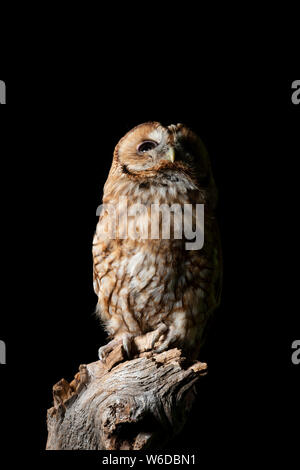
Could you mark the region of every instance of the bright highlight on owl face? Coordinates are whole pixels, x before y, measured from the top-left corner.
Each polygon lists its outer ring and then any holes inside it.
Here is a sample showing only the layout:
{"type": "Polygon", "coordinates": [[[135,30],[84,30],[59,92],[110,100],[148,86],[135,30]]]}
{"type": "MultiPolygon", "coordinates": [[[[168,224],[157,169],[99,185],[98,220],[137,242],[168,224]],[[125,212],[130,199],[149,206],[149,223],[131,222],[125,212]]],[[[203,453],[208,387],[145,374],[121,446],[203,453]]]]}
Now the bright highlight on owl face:
{"type": "Polygon", "coordinates": [[[146,170],[159,170],[167,165],[169,169],[185,168],[195,175],[198,181],[206,183],[211,179],[211,171],[210,164],[206,149],[198,136],[188,128],[182,124],[172,125],[165,127],[157,122],[150,122],[139,125],[126,134],[120,141],[115,150],[115,157],[125,170],[137,174],[146,170]]]}

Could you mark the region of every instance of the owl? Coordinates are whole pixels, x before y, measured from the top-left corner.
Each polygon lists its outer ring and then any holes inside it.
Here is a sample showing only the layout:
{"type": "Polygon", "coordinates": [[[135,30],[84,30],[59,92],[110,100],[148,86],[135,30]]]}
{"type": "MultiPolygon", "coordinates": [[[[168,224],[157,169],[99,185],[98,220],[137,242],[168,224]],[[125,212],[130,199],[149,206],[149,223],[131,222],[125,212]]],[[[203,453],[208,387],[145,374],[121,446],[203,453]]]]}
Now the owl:
{"type": "Polygon", "coordinates": [[[162,352],[172,347],[181,348],[187,358],[196,359],[205,340],[207,329],[214,311],[219,304],[222,280],[222,263],[219,230],[215,216],[217,192],[208,154],[200,138],[183,124],[164,126],[157,122],[149,122],[137,126],[127,133],[115,147],[111,168],[104,187],[102,208],[93,241],[93,265],[94,289],[98,299],[96,310],[111,340],[99,349],[99,357],[103,362],[116,343],[122,341],[124,349],[130,359],[132,352],[132,341],[134,337],[153,331],[153,351],[162,352]],[[180,213],[184,224],[189,220],[193,227],[197,222],[196,206],[204,208],[203,226],[204,240],[201,246],[188,249],[186,232],[182,230],[181,237],[178,230],[180,213]],[[169,216],[164,218],[160,207],[175,209],[169,211],[169,216]],[[155,225],[152,211],[154,206],[158,212],[155,225]],[[184,208],[189,208],[188,215],[184,218],[184,208]]]}

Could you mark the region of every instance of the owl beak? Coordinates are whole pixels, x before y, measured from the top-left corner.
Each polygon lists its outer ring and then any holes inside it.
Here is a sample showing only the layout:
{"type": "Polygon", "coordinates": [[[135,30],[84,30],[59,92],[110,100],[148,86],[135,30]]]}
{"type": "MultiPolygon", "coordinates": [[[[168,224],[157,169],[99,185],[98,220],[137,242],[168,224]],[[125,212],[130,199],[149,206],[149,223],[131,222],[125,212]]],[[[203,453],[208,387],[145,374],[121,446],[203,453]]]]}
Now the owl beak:
{"type": "Polygon", "coordinates": [[[167,152],[165,153],[165,157],[172,162],[174,162],[175,158],[175,151],[173,147],[169,147],[167,152]]]}

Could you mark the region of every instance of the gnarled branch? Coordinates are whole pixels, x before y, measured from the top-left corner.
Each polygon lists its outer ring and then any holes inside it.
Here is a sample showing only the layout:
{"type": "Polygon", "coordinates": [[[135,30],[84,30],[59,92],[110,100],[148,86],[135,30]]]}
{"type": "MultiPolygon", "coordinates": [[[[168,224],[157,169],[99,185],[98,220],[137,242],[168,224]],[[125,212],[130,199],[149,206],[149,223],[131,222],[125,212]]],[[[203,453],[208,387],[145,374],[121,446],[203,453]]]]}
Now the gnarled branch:
{"type": "Polygon", "coordinates": [[[207,365],[199,362],[190,365],[181,354],[180,350],[175,348],[159,354],[147,351],[150,347],[152,340],[152,333],[134,339],[136,354],[133,360],[126,360],[121,342],[110,352],[105,364],[99,361],[86,365],[81,365],[73,381],[69,383],[62,378],[53,388],[54,406],[48,410],[47,417],[48,433],[47,450],[136,450],[161,448],[177,434],[181,431],[191,408],[194,398],[194,385],[207,370],[207,365]]]}

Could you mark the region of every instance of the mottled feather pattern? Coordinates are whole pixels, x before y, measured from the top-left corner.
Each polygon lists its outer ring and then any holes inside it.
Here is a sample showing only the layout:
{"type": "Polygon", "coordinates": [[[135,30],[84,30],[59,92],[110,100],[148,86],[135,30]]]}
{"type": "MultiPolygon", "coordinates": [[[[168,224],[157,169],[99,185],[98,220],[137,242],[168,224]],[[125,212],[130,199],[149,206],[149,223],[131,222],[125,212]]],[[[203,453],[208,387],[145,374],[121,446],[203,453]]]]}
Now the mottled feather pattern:
{"type": "Polygon", "coordinates": [[[133,129],[120,141],[115,150],[111,170],[104,188],[103,203],[115,205],[117,218],[124,208],[118,204],[121,198],[127,197],[129,212],[131,205],[139,203],[145,205],[149,210],[139,216],[145,218],[144,224],[150,224],[150,210],[151,204],[205,204],[204,247],[200,250],[186,250],[185,245],[186,239],[174,239],[172,232],[169,239],[134,239],[110,238],[102,230],[108,224],[109,213],[104,213],[100,216],[93,243],[94,277],[94,288],[98,298],[97,311],[111,339],[122,338],[127,335],[140,335],[159,328],[161,324],[166,325],[167,331],[164,335],[163,349],[173,346],[181,347],[189,357],[194,358],[198,355],[203,339],[204,328],[220,300],[221,272],[221,252],[218,228],[214,213],[216,202],[216,190],[207,153],[200,139],[182,124],[164,127],[158,123],[146,123],[133,129]],[[147,140],[154,141],[156,147],[144,155],[137,151],[139,144],[147,140]],[[175,161],[170,161],[166,157],[170,145],[175,149],[175,161]],[[206,187],[201,184],[202,180],[206,180],[206,187]]]}

